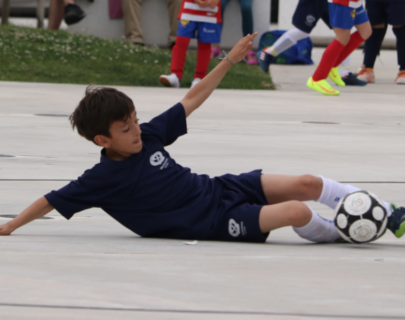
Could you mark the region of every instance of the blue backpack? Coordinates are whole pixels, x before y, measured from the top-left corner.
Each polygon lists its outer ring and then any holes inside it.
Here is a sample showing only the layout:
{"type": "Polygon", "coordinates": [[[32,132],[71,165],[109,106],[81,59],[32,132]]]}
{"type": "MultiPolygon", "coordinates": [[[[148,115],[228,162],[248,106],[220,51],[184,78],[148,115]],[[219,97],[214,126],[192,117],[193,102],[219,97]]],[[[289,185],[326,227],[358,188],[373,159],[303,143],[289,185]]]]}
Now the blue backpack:
{"type": "MultiPolygon", "coordinates": [[[[313,63],[311,58],[311,54],[313,46],[311,39],[308,36],[308,38],[298,41],[297,44],[291,47],[280,54],[275,58],[273,63],[278,64],[297,64],[312,65],[313,63]]],[[[278,38],[279,38],[287,31],[281,30],[275,30],[266,32],[262,35],[259,42],[259,46],[258,50],[261,50],[274,44],[278,38]]]]}

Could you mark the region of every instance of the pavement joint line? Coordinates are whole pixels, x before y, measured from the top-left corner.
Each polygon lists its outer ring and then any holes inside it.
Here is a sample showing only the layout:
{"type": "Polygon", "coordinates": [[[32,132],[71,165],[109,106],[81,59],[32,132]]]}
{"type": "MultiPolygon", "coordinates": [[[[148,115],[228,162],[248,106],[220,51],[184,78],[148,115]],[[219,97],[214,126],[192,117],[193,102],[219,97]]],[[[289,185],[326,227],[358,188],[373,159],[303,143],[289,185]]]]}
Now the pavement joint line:
{"type": "Polygon", "coordinates": [[[404,319],[403,316],[375,315],[337,315],[329,314],[297,313],[261,311],[242,311],[220,310],[198,310],[176,309],[164,309],[142,308],[132,308],[102,307],[80,306],[74,306],[31,304],[25,304],[3,303],[0,302],[0,307],[17,307],[36,308],[59,309],[87,310],[108,311],[144,312],[157,313],[179,313],[188,314],[186,313],[195,314],[218,314],[241,315],[258,315],[281,316],[290,316],[314,318],[330,318],[343,319],[347,318],[364,319],[404,319]]]}
{"type": "MultiPolygon", "coordinates": [[[[74,179],[0,179],[0,182],[70,182],[76,180],[74,179]]],[[[405,184],[405,181],[337,181],[341,183],[366,184],[405,184]]]]}

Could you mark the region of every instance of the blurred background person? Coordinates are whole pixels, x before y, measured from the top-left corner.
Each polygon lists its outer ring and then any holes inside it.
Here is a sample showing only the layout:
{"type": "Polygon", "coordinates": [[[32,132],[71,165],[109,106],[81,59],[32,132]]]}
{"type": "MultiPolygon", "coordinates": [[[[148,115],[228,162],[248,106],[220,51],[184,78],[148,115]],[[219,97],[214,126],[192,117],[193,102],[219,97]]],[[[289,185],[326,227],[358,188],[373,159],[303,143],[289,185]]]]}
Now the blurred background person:
{"type": "Polygon", "coordinates": [[[220,42],[222,26],[221,15],[221,7],[218,0],[183,0],[181,10],[180,9],[176,43],[172,50],[171,69],[171,74],[167,75],[161,75],[159,78],[160,83],[168,87],[179,88],[183,76],[187,53],[188,46],[192,38],[196,38],[198,47],[196,66],[193,80],[191,84],[191,88],[195,86],[202,79],[206,76],[210,62],[211,48],[211,44],[220,42]]]}
{"type": "MultiPolygon", "coordinates": [[[[144,45],[143,31],[141,24],[141,8],[142,0],[121,0],[124,21],[125,35],[127,41],[135,44],[144,45]]],[[[171,50],[174,45],[176,40],[178,23],[177,17],[181,8],[182,0],[166,0],[169,12],[170,32],[168,38],[168,46],[171,50]]]]}
{"type": "Polygon", "coordinates": [[[75,0],[51,0],[49,11],[49,20],[48,29],[55,30],[59,29],[62,19],[64,19],[67,25],[71,25],[77,23],[83,19],[86,15],[80,7],[76,4],[75,0]]]}
{"type": "MultiPolygon", "coordinates": [[[[242,32],[244,37],[249,34],[253,34],[254,23],[253,20],[253,12],[252,8],[253,4],[253,0],[238,0],[240,5],[241,12],[242,18],[242,32]]],[[[247,54],[244,60],[247,64],[252,65],[257,65],[258,63],[255,52],[251,50],[247,54]]],[[[219,58],[221,55],[220,43],[216,44],[212,44],[211,49],[211,58],[219,58]]],[[[221,0],[221,5],[222,23],[223,21],[224,13],[225,9],[228,4],[230,0],[221,0]]]]}
{"type": "Polygon", "coordinates": [[[398,63],[400,68],[395,82],[398,84],[405,84],[405,0],[366,0],[366,8],[372,27],[372,35],[365,43],[365,52],[362,69],[357,76],[358,79],[371,83],[375,83],[375,77],[373,69],[376,59],[379,54],[383,40],[387,30],[388,24],[393,25],[393,33],[395,34],[397,41],[397,49],[398,63]]]}

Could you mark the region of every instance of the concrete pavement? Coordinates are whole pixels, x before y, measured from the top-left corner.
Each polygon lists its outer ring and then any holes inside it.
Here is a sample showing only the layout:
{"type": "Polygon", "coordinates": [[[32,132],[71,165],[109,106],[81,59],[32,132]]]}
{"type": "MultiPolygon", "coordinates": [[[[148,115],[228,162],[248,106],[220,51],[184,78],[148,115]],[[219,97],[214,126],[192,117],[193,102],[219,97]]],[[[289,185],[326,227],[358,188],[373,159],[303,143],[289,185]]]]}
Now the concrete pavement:
{"type": "MultiPolygon", "coordinates": [[[[38,220],[16,231],[11,237],[0,237],[0,318],[16,320],[29,319],[278,319],[401,319],[405,315],[403,280],[405,240],[396,240],[390,233],[371,245],[316,245],[302,240],[289,228],[272,232],[266,244],[243,244],[199,241],[196,245],[186,245],[183,241],[141,238],[122,227],[99,209],[92,209],[78,214],[68,222],[56,212],[51,212],[48,220],[38,220]]],[[[364,88],[343,88],[341,97],[326,97],[306,89],[305,82],[312,72],[314,67],[272,66],[272,75],[281,90],[273,91],[218,90],[188,121],[189,133],[167,149],[181,165],[192,167],[193,171],[213,176],[228,173],[239,173],[261,168],[267,173],[294,174],[312,173],[351,183],[374,192],[386,200],[405,206],[404,137],[405,116],[404,107],[405,87],[393,84],[396,73],[393,51],[381,54],[390,63],[384,68],[376,68],[378,83],[364,88]]],[[[27,83],[0,82],[0,215],[17,214],[33,201],[49,191],[61,187],[98,161],[100,149],[72,132],[67,118],[83,95],[86,86],[27,83]]],[[[180,100],[188,90],[181,89],[118,87],[134,100],[141,122],[147,121],[180,100]]],[[[311,202],[311,207],[327,218],[333,218],[332,210],[311,202]]],[[[353,69],[361,62],[361,52],[356,52],[353,57],[353,69]]],[[[321,52],[316,48],[313,59],[318,59],[321,52]]]]}

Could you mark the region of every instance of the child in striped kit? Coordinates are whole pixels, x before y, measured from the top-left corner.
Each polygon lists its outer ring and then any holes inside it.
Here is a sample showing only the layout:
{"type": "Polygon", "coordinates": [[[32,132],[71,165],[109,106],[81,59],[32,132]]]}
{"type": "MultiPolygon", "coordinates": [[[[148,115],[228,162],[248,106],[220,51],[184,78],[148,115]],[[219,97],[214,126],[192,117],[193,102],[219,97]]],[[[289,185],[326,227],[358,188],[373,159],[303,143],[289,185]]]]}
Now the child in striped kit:
{"type": "Polygon", "coordinates": [[[183,0],[182,6],[178,17],[179,21],[178,31],[175,45],[172,50],[171,71],[171,75],[161,75],[158,80],[165,86],[178,88],[182,79],[188,46],[191,38],[197,38],[198,43],[197,62],[193,81],[191,87],[195,86],[200,80],[206,76],[210,60],[211,50],[211,43],[219,43],[221,34],[221,8],[218,4],[219,0],[183,0]]]}
{"type": "Polygon", "coordinates": [[[372,31],[370,23],[366,12],[362,4],[361,0],[328,0],[329,4],[330,25],[333,27],[336,37],[326,49],[323,55],[320,63],[314,74],[307,82],[308,87],[323,94],[335,96],[341,93],[337,90],[333,89],[326,80],[328,77],[337,85],[341,87],[346,86],[339,74],[337,66],[341,63],[371,35],[372,31]],[[351,28],[356,27],[357,31],[351,34],[351,28]]]}

